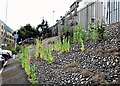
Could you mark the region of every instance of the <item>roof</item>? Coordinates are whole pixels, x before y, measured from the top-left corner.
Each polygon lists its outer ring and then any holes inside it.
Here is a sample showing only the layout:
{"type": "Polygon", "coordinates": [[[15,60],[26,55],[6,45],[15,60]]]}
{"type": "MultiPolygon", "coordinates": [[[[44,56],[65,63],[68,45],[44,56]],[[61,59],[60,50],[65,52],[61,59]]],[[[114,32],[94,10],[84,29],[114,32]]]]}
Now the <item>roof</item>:
{"type": "Polygon", "coordinates": [[[4,22],[0,20],[0,25],[2,23],[4,25],[4,29],[9,32],[12,33],[14,31],[9,27],[4,23],[4,22]]]}

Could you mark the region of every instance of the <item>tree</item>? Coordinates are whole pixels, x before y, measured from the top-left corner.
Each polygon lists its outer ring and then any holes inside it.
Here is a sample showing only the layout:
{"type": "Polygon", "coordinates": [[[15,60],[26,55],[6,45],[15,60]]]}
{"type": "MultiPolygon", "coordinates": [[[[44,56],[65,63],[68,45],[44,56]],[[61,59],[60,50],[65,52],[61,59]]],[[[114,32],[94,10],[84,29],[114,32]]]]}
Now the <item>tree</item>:
{"type": "MultiPolygon", "coordinates": [[[[18,42],[22,40],[21,39],[23,40],[27,38],[32,38],[30,37],[34,38],[38,36],[38,33],[36,29],[29,24],[25,24],[27,25],[20,27],[20,28],[17,33],[19,34],[19,38],[17,40],[18,42]]],[[[16,32],[16,31],[12,34],[14,35],[16,32]]]]}
{"type": "Polygon", "coordinates": [[[49,27],[48,29],[49,25],[48,27],[48,22],[43,19],[41,24],[37,25],[36,29],[39,33],[39,36],[43,36],[41,35],[45,36],[45,34],[49,33],[49,27]],[[38,30],[41,28],[42,30],[42,32],[38,30]]]}

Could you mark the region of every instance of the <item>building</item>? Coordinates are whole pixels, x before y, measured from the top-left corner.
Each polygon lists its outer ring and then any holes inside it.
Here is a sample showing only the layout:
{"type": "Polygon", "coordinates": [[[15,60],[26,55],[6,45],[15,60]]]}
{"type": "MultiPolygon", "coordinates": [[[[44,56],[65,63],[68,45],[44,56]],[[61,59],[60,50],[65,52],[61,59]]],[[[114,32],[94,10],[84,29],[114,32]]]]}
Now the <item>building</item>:
{"type": "Polygon", "coordinates": [[[108,25],[109,24],[120,21],[120,0],[107,0],[107,5],[106,3],[107,7],[106,5],[107,8],[106,10],[107,12],[107,16],[106,17],[108,25]]]}
{"type": "MultiPolygon", "coordinates": [[[[70,6],[70,10],[66,12],[68,13],[65,14],[65,16],[61,16],[59,22],[57,22],[58,27],[57,28],[58,30],[56,31],[60,31],[64,26],[73,26],[73,28],[75,24],[76,25],[78,23],[80,23],[85,31],[87,31],[88,27],[88,23],[92,23],[91,22],[95,23],[99,22],[100,24],[103,20],[107,25],[109,24],[116,23],[114,22],[119,22],[120,20],[120,0],[75,0],[75,2],[70,6]],[[81,5],[82,3],[83,5],[83,6],[81,5]]],[[[53,31],[54,33],[54,30],[53,31]]]]}
{"type": "Polygon", "coordinates": [[[14,43],[14,38],[12,34],[13,32],[13,30],[7,26],[4,22],[0,20],[0,44],[7,43],[5,44],[9,44],[14,43]]]}
{"type": "Polygon", "coordinates": [[[92,22],[93,19],[96,24],[97,21],[101,22],[102,20],[107,24],[115,23],[116,22],[120,21],[120,0],[90,0],[92,1],[88,0],[84,0],[80,1],[79,3],[77,2],[74,2],[70,7],[70,11],[68,12],[72,12],[67,14],[71,17],[70,18],[69,20],[68,17],[65,17],[66,21],[67,19],[67,23],[69,26],[71,22],[78,22],[82,25],[85,30],[87,30],[88,26],[89,25],[87,24],[92,22]],[[83,4],[82,8],[79,9],[78,6],[81,7],[79,6],[81,2],[82,4],[84,1],[84,6],[83,4]],[[78,3],[76,4],[74,3],[78,3]]]}

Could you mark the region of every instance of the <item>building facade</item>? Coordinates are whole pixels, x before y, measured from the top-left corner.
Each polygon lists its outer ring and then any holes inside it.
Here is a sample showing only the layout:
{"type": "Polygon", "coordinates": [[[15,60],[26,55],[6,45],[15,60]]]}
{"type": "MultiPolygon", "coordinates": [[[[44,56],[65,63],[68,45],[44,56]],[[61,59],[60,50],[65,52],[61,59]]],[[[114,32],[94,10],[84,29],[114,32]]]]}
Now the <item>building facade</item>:
{"type": "MultiPolygon", "coordinates": [[[[59,22],[56,23],[57,27],[56,27],[58,30],[55,29],[56,31],[60,31],[64,26],[73,26],[77,24],[78,23],[80,23],[82,25],[83,29],[87,31],[88,27],[88,23],[89,23],[93,22],[93,19],[95,24],[97,22],[101,23],[103,21],[108,25],[113,23],[118,22],[120,21],[120,0],[75,0],[75,2],[70,6],[70,10],[66,12],[68,13],[64,14],[66,15],[61,17],[60,18],[59,22]],[[84,3],[83,7],[82,5],[81,7],[81,3],[84,3]]],[[[52,30],[53,33],[55,31],[53,30],[52,30]]],[[[53,29],[54,29],[55,25],[52,26],[54,26],[53,29]]]]}
{"type": "Polygon", "coordinates": [[[107,9],[107,23],[109,24],[120,21],[120,0],[108,0],[107,3],[107,7],[106,5],[107,9]]]}
{"type": "Polygon", "coordinates": [[[101,22],[103,19],[105,23],[108,24],[114,23],[120,21],[120,0],[94,0],[94,2],[89,2],[84,6],[86,7],[84,7],[78,11],[78,22],[80,22],[83,27],[83,28],[87,30],[88,24],[93,19],[96,21],[94,22],[98,21],[101,22]]]}
{"type": "Polygon", "coordinates": [[[4,22],[0,20],[0,45],[4,43],[9,44],[14,43],[14,38],[12,34],[13,32],[13,30],[7,26],[4,22]]]}

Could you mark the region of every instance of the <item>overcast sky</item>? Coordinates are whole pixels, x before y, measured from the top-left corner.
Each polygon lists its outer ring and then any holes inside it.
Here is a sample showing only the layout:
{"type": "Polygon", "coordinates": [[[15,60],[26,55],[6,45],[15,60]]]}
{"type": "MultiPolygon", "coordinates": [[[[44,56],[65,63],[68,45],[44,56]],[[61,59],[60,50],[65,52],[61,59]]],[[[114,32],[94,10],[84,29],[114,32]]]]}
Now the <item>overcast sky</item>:
{"type": "MultiPolygon", "coordinates": [[[[60,16],[64,16],[67,10],[68,12],[69,10],[70,5],[76,0],[8,0],[8,5],[7,16],[7,25],[14,30],[16,30],[20,28],[20,26],[23,26],[29,23],[33,26],[35,27],[39,24],[40,24],[43,18],[48,21],[48,23],[51,27],[53,24],[53,11],[55,11],[54,14],[54,24],[57,19],[60,19],[60,16]]],[[[0,0],[0,19],[5,22],[6,22],[6,2],[7,0],[0,0]]]]}

